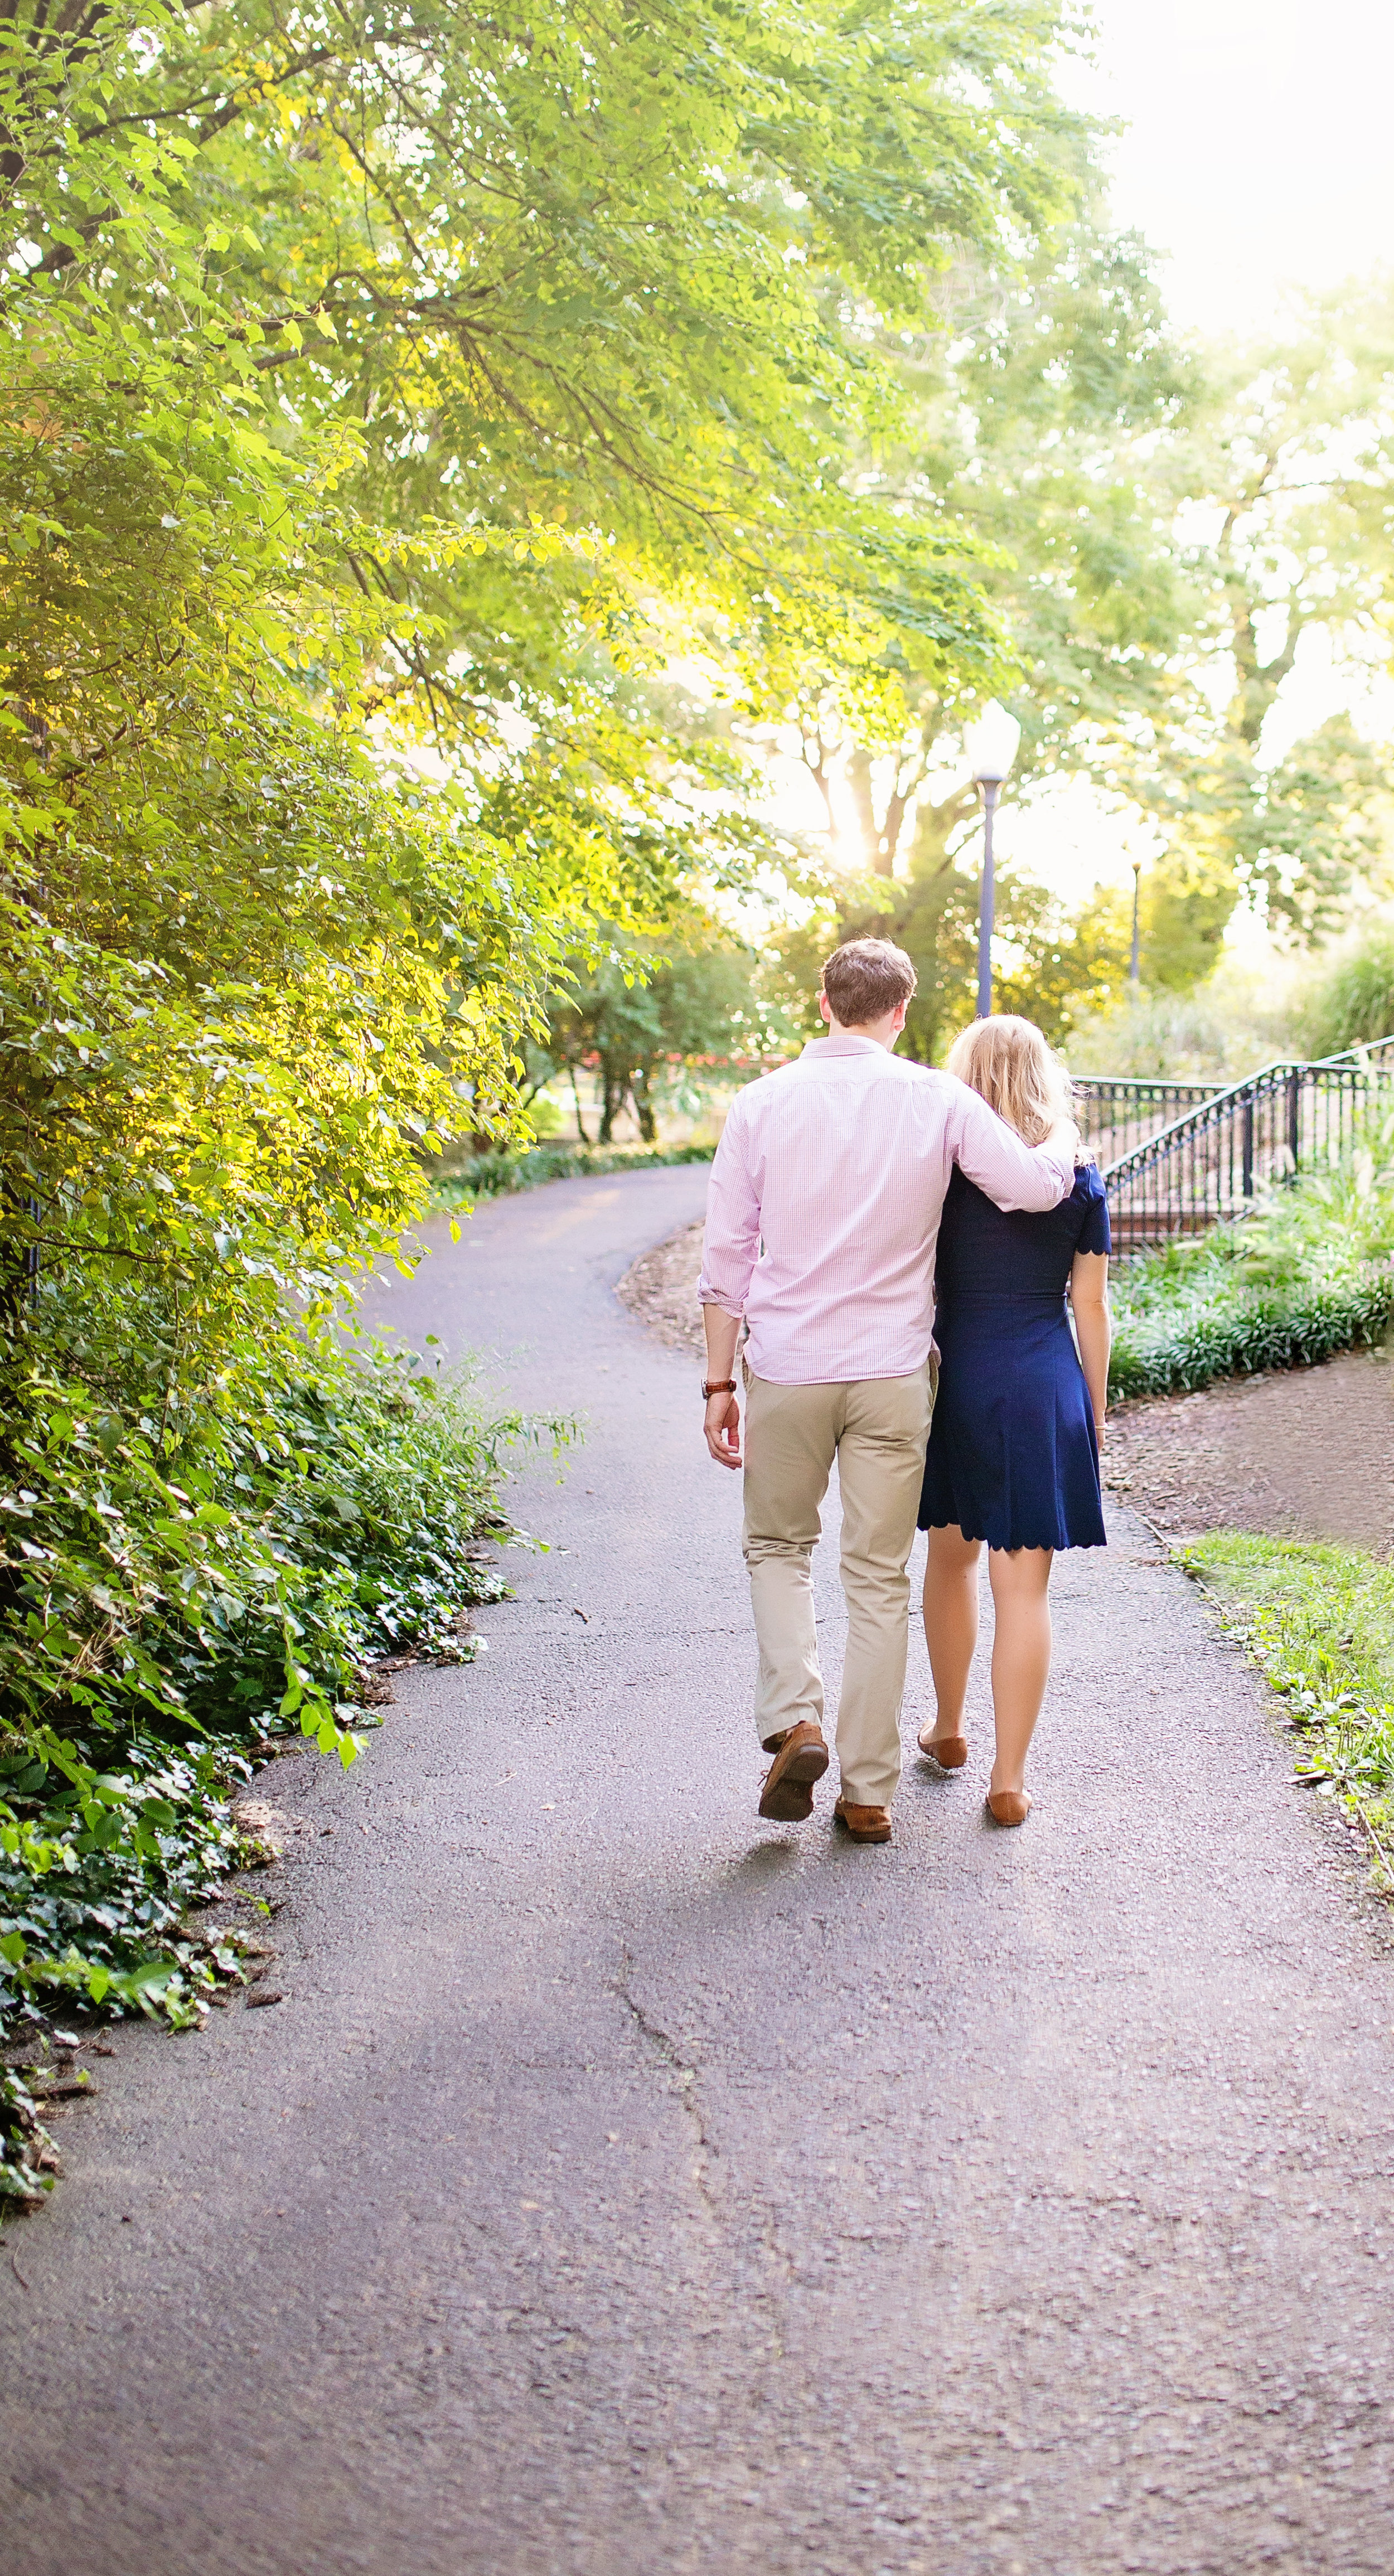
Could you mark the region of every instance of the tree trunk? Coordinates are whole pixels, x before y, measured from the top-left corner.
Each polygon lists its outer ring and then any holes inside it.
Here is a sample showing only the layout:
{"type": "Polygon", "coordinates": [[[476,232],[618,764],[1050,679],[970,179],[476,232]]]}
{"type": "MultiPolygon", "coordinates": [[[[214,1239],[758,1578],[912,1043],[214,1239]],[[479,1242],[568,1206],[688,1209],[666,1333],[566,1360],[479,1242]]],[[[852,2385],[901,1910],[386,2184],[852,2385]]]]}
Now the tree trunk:
{"type": "Polygon", "coordinates": [[[631,1096],[635,1114],[642,1138],[649,1145],[656,1145],[658,1141],[656,1111],[652,1095],[649,1066],[637,1067],[633,1076],[631,1096]]]}
{"type": "Polygon", "coordinates": [[[805,730],[802,737],[802,756],[823,797],[830,836],[836,839],[836,821],[833,808],[827,749],[819,734],[811,734],[805,730]]]}
{"type": "Polygon", "coordinates": [[[614,1060],[602,1055],[601,1064],[603,1111],[598,1140],[602,1145],[612,1144],[614,1121],[622,1110],[630,1087],[631,1070],[628,1065],[618,1066],[614,1060]]]}
{"type": "Polygon", "coordinates": [[[907,806],[924,774],[924,756],[901,763],[884,812],[878,825],[875,812],[870,754],[859,747],[851,755],[847,771],[855,802],[866,851],[874,874],[894,876],[896,858],[907,806]]]}
{"type": "Polygon", "coordinates": [[[866,864],[876,874],[891,874],[892,859],[885,851],[875,818],[870,755],[862,746],[856,746],[848,759],[846,772],[856,811],[866,864]]]}
{"type": "Polygon", "coordinates": [[[976,787],[969,783],[939,803],[922,802],[917,810],[910,852],[910,873],[914,879],[937,868],[947,860],[949,842],[958,827],[976,811],[978,800],[976,787]]]}
{"type": "Polygon", "coordinates": [[[583,1145],[588,1145],[590,1141],[585,1129],[575,1063],[571,1062],[567,1067],[572,1088],[579,1142],[583,1145]]]}

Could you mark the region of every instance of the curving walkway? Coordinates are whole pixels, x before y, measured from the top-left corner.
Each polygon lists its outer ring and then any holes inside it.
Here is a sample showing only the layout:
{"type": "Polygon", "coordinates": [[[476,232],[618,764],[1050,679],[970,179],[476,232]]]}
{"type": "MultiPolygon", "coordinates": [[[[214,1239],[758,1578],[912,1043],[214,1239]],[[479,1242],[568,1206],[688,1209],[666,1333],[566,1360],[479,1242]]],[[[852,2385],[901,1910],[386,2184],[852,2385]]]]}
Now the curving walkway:
{"type": "MultiPolygon", "coordinates": [[[[906,1774],[889,1849],[849,1849],[830,1833],[831,1775],[809,1828],[759,1826],[737,1486],[704,1460],[692,1362],[646,1339],[611,1294],[633,1255],[700,1211],[704,1173],[663,1171],[559,1186],[488,1208],[381,1310],[403,1333],[489,1348],[524,1401],[589,1413],[589,1438],[565,1469],[531,1474],[525,1508],[554,1551],[516,1559],[517,1600],[485,1615],[490,1655],[471,1672],[416,1671],[355,1772],[287,1759],[265,1785],[307,1825],[282,1871],[280,2009],[217,2015],[199,2039],[120,2032],[100,2104],[67,2125],[62,2193],[0,2248],[0,2527],[12,2576],[583,2576],[740,2568],[853,2576],[1387,2574],[1394,2559],[1391,2252],[1394,2248],[1394,1966],[1341,1841],[1305,1808],[1253,1681],[1134,1519],[1117,1512],[1111,1553],[1060,1567],[1057,1670],[1033,1776],[1039,1806],[1020,1836],[984,1827],[985,1726],[958,1782],[906,1774]]],[[[827,1550],[824,1634],[835,1670],[839,1606],[827,1550]]]]}

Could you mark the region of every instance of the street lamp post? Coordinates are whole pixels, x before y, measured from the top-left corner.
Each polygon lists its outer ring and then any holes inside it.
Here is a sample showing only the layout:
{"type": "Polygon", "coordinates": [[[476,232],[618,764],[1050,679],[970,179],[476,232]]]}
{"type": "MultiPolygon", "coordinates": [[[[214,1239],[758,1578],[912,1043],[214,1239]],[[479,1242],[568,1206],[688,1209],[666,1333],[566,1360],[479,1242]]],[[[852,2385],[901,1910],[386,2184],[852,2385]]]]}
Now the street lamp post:
{"type": "Polygon", "coordinates": [[[992,1006],[991,944],[995,912],[993,825],[1001,788],[1012,766],[1020,738],[1020,724],[995,700],[989,702],[976,722],[965,729],[965,747],[984,806],[984,850],[980,897],[977,1012],[980,1019],[990,1015],[992,1006]]]}
{"type": "Polygon", "coordinates": [[[1140,880],[1143,862],[1139,856],[1133,856],[1131,860],[1134,876],[1134,891],[1132,913],[1132,932],[1129,982],[1131,992],[1135,998],[1140,992],[1140,880]]]}

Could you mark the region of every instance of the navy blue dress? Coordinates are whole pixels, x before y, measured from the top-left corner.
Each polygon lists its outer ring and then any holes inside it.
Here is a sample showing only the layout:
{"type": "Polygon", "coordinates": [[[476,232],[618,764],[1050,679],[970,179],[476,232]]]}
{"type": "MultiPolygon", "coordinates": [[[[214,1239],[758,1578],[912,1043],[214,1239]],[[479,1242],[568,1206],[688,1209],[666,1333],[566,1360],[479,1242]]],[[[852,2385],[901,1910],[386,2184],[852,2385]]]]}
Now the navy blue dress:
{"type": "Polygon", "coordinates": [[[1096,1166],[1080,1167],[1072,1194],[1051,1212],[1002,1212],[957,1168],[946,1195],[937,1250],[935,1335],[942,1362],[918,1518],[922,1529],[951,1526],[997,1550],[1106,1545],[1092,1405],[1067,1316],[1065,1292],[1074,1255],[1109,1253],[1111,1243],[1106,1194],[1096,1166]]]}

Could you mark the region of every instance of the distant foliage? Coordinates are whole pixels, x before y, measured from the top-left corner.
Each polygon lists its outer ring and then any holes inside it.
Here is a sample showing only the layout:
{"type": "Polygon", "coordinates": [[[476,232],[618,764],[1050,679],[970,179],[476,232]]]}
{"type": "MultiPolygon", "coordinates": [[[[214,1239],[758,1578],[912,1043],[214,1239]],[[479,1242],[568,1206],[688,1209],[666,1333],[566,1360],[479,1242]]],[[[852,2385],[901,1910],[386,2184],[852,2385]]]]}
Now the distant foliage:
{"type": "Polygon", "coordinates": [[[1105,1010],[1080,1016],[1070,1029],[1066,1051],[1072,1071],[1084,1075],[1169,1078],[1188,1081],[1212,1079],[1218,1089],[1294,1052],[1307,1053],[1295,1040],[1288,977],[1273,972],[1260,980],[1227,966],[1190,992],[1160,991],[1116,998],[1105,1010]]]}
{"type": "Polygon", "coordinates": [[[570,1081],[581,1143],[610,1146],[616,1121],[628,1104],[646,1144],[657,1145],[660,1110],[696,1114],[715,1088],[735,1086],[760,1069],[767,1056],[792,1052],[798,1041],[787,1015],[773,1004],[759,977],[757,954],[689,906],[663,938],[622,942],[616,933],[600,957],[574,956],[547,999],[545,1029],[528,1047],[529,1074],[537,1086],[564,1074],[570,1081]],[[588,1133],[578,1077],[583,1069],[594,1078],[599,1103],[595,1134],[588,1133]]]}
{"type": "Polygon", "coordinates": [[[1394,926],[1382,922],[1336,957],[1303,998],[1299,1024],[1306,1051],[1316,1058],[1394,1034],[1394,926]]]}
{"type": "Polygon", "coordinates": [[[477,1199],[504,1196],[550,1182],[637,1169],[706,1164],[712,1160],[712,1146],[699,1144],[670,1148],[577,1148],[565,1145],[544,1144],[516,1154],[473,1156],[444,1170],[431,1185],[435,1205],[447,1209],[467,1206],[477,1199]]]}

